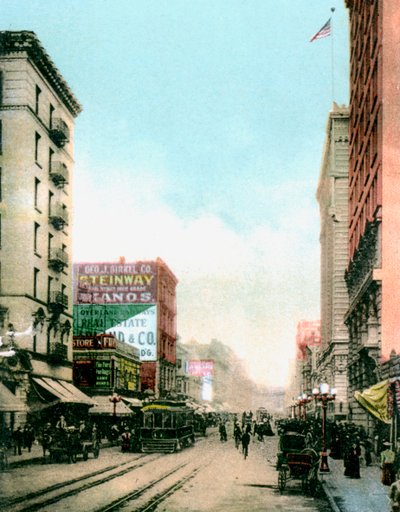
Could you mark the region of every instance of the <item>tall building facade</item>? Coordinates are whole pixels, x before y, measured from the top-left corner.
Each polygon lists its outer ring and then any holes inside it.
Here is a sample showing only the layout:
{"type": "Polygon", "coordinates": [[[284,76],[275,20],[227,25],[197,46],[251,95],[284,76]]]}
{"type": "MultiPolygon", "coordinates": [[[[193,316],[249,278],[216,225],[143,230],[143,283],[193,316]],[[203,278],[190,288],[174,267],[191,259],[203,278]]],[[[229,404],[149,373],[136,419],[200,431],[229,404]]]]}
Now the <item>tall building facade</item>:
{"type": "Polygon", "coordinates": [[[321,324],[320,320],[312,321],[302,320],[297,323],[296,342],[295,385],[295,397],[304,393],[311,394],[315,375],[315,361],[321,345],[321,324]]]}
{"type": "Polygon", "coordinates": [[[382,379],[381,363],[390,359],[390,355],[400,351],[399,324],[400,282],[399,246],[400,228],[400,174],[398,169],[400,158],[399,138],[400,134],[400,106],[398,86],[400,82],[400,63],[398,57],[400,46],[400,35],[398,29],[400,21],[400,4],[391,0],[346,0],[350,18],[350,101],[349,146],[349,258],[346,273],[346,279],[349,295],[349,307],[345,317],[349,332],[349,387],[350,419],[356,422],[365,423],[365,413],[353,399],[354,391],[364,389],[382,379]]]}
{"type": "Polygon", "coordinates": [[[113,334],[120,342],[130,344],[138,349],[141,363],[140,368],[140,391],[153,391],[156,396],[165,396],[175,391],[177,326],[176,321],[176,289],[178,280],[163,260],[126,262],[122,257],[119,262],[74,263],[74,336],[91,336],[104,333],[113,334]]]}
{"type": "MultiPolygon", "coordinates": [[[[48,378],[50,385],[57,379],[68,387],[72,379],[72,277],[71,254],[71,213],[72,200],[70,183],[73,164],[74,132],[75,119],[81,111],[81,107],[71,90],[34,33],[26,31],[16,32],[0,32],[0,330],[3,346],[15,350],[15,357],[5,357],[1,366],[0,377],[8,388],[25,402],[29,402],[32,379],[48,378]]],[[[56,397],[55,388],[51,387],[56,397]]]]}
{"type": "Polygon", "coordinates": [[[348,135],[349,111],[347,107],[334,105],[328,117],[324,149],[317,192],[320,214],[321,285],[321,346],[317,363],[317,370],[316,381],[312,384],[318,387],[318,383],[326,382],[337,390],[336,400],[334,404],[334,411],[336,419],[345,418],[348,412],[347,401],[347,390],[348,386],[347,371],[348,343],[348,331],[344,321],[344,316],[348,308],[348,293],[344,277],[348,258],[348,135]]]}

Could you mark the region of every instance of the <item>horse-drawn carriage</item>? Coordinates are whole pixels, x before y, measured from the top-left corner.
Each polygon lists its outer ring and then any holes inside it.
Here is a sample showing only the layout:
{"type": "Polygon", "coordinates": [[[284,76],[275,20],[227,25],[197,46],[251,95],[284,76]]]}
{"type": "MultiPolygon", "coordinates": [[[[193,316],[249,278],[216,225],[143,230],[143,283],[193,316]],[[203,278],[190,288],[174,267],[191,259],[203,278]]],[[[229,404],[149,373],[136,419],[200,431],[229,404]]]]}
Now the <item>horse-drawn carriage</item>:
{"type": "Polygon", "coordinates": [[[75,463],[80,456],[84,461],[88,460],[90,452],[95,459],[99,456],[100,448],[99,441],[96,439],[84,439],[76,429],[55,429],[51,434],[47,434],[46,441],[46,448],[49,453],[50,462],[61,462],[66,459],[69,463],[75,463]]]}
{"type": "Polygon", "coordinates": [[[305,436],[296,432],[286,432],[280,436],[279,449],[277,464],[278,476],[278,488],[282,493],[290,480],[300,480],[302,492],[307,493],[313,496],[316,492],[319,484],[318,473],[319,458],[317,453],[313,449],[306,446],[306,441],[305,436]]]}

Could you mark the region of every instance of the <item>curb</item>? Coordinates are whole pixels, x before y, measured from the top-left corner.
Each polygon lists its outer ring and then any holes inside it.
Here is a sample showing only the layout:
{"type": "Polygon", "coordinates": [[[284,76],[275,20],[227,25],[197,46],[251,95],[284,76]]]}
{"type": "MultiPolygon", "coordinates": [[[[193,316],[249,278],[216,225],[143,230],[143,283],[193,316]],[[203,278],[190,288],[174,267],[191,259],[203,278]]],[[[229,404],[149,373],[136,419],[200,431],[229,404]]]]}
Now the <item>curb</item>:
{"type": "Polygon", "coordinates": [[[342,511],[338,506],[335,501],[333,496],[328,487],[325,481],[322,481],[321,484],[327,498],[331,507],[332,507],[333,512],[342,512],[342,511]]]}

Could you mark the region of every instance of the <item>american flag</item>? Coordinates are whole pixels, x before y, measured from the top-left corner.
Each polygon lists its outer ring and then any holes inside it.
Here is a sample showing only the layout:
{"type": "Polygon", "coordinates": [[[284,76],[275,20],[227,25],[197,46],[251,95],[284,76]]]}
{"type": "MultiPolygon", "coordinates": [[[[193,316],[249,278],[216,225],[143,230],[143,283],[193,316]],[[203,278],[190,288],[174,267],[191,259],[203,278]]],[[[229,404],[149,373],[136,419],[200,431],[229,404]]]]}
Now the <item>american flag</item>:
{"type": "Polygon", "coordinates": [[[310,42],[312,42],[315,40],[327,37],[331,34],[331,18],[329,18],[329,19],[317,33],[311,38],[310,42]]]}

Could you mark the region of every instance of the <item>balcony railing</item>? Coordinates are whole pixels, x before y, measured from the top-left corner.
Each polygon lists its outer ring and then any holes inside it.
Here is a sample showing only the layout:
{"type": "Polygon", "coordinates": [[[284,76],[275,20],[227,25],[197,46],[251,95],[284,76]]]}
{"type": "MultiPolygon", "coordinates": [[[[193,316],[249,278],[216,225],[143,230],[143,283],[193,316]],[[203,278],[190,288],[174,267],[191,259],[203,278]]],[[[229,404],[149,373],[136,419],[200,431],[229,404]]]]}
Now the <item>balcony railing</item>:
{"type": "Polygon", "coordinates": [[[49,172],[50,177],[54,184],[59,187],[63,186],[69,182],[69,172],[67,166],[62,162],[56,161],[52,163],[49,172]]]}
{"type": "Polygon", "coordinates": [[[49,295],[48,307],[52,310],[63,310],[68,308],[68,296],[66,295],[61,291],[51,291],[49,295]]]}
{"type": "Polygon", "coordinates": [[[70,134],[69,129],[66,123],[60,118],[54,118],[52,121],[49,133],[51,139],[58,147],[62,148],[70,139],[70,134]]]}
{"type": "Polygon", "coordinates": [[[65,207],[60,203],[55,203],[51,208],[49,215],[49,221],[55,228],[59,230],[63,229],[65,225],[68,225],[68,213],[65,207]]]}
{"type": "Polygon", "coordinates": [[[61,272],[64,268],[68,266],[68,255],[63,249],[59,248],[53,248],[55,249],[50,249],[49,256],[49,267],[59,272],[61,272]]]}
{"type": "Polygon", "coordinates": [[[68,346],[59,342],[51,342],[50,345],[49,356],[53,362],[66,360],[68,357],[68,346]]]}

